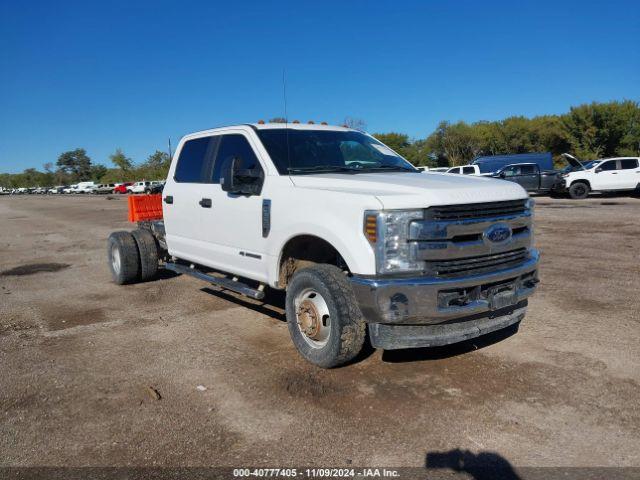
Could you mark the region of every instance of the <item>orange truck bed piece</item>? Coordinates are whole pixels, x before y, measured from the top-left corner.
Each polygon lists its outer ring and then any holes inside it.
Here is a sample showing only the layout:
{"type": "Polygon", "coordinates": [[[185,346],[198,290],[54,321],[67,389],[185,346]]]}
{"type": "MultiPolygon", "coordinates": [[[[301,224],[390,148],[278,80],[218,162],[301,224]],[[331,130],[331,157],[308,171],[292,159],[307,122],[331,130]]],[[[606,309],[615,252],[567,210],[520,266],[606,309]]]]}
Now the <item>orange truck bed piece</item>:
{"type": "Polygon", "coordinates": [[[154,194],[150,195],[130,195],[128,198],[128,221],[133,222],[159,220],[163,219],[162,204],[162,195],[158,194],[154,194]]]}

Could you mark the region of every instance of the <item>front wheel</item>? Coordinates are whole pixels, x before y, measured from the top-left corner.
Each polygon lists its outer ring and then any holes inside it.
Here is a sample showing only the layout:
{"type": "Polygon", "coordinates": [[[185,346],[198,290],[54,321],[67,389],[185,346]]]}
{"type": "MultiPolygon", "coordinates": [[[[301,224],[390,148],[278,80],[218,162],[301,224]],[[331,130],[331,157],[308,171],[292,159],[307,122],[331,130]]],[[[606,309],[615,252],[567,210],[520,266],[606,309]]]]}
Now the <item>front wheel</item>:
{"type": "Polygon", "coordinates": [[[590,190],[588,185],[583,182],[576,182],[570,186],[569,191],[570,197],[573,199],[583,199],[587,198],[590,190]]]}
{"type": "Polygon", "coordinates": [[[317,265],[296,271],[288,286],[286,296],[286,312],[288,327],[293,343],[301,355],[308,361],[323,368],[332,368],[343,364],[354,358],[362,349],[365,337],[365,323],[349,282],[344,273],[333,265],[317,265]]]}

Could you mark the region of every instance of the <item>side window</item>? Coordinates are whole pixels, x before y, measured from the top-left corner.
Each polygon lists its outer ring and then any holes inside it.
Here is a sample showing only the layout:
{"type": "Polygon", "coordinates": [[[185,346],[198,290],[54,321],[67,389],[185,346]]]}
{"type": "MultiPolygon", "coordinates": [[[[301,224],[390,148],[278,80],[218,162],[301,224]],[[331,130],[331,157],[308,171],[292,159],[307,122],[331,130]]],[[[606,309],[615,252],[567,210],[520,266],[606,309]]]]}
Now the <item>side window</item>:
{"type": "Polygon", "coordinates": [[[210,175],[213,156],[218,143],[218,137],[203,137],[185,142],[180,153],[174,177],[176,182],[187,183],[206,183],[210,175]]]}
{"type": "Polygon", "coordinates": [[[523,165],[519,168],[521,168],[521,174],[524,175],[532,175],[536,173],[536,169],[534,165],[523,165]]]}
{"type": "Polygon", "coordinates": [[[638,160],[636,159],[623,159],[620,161],[621,165],[621,169],[634,169],[638,168],[638,160]]]}
{"type": "Polygon", "coordinates": [[[609,171],[616,170],[616,165],[617,161],[613,160],[614,161],[609,161],[601,163],[599,167],[599,168],[604,171],[609,171]]]}
{"type": "Polygon", "coordinates": [[[229,134],[221,136],[220,145],[215,159],[211,183],[220,183],[220,179],[222,167],[225,161],[230,158],[237,157],[241,159],[241,164],[240,168],[245,169],[261,169],[260,164],[251,146],[245,136],[240,134],[229,134]]]}
{"type": "Polygon", "coordinates": [[[475,169],[472,167],[464,167],[463,170],[463,174],[473,174],[475,173],[475,169]]]}
{"type": "Polygon", "coordinates": [[[506,177],[510,177],[515,176],[520,174],[520,170],[519,167],[515,166],[510,166],[506,168],[503,171],[506,177]]]}
{"type": "Polygon", "coordinates": [[[459,174],[460,172],[460,168],[458,167],[454,167],[456,168],[450,169],[448,173],[459,174]]]}

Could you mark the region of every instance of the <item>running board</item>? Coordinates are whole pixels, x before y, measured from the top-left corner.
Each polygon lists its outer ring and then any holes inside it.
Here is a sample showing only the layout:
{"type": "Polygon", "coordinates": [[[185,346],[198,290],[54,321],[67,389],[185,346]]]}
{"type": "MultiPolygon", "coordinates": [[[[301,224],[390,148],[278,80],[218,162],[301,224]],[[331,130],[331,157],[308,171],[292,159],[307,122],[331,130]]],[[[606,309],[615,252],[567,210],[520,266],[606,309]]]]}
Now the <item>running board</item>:
{"type": "Polygon", "coordinates": [[[233,291],[257,300],[262,300],[265,295],[264,291],[258,289],[254,289],[243,283],[225,278],[215,277],[204,273],[194,268],[174,263],[167,262],[165,264],[165,268],[177,273],[189,275],[205,281],[228,290],[233,291]]]}

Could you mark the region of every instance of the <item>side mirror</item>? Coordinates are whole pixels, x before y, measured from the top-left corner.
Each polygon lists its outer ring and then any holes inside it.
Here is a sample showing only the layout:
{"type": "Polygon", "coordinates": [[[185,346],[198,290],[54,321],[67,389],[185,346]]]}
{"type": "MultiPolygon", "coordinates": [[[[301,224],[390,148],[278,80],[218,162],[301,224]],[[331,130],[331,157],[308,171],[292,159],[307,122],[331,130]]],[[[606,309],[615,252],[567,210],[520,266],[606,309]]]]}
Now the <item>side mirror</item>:
{"type": "Polygon", "coordinates": [[[506,177],[506,173],[504,171],[500,171],[502,172],[499,172],[498,176],[501,178],[505,178],[506,177]]]}
{"type": "Polygon", "coordinates": [[[603,171],[603,169],[599,167],[595,169],[595,173],[599,173],[603,171]]]}
{"type": "Polygon", "coordinates": [[[220,181],[222,190],[232,194],[247,195],[258,195],[261,191],[264,176],[261,168],[245,169],[240,168],[243,160],[239,157],[229,157],[223,163],[221,170],[221,176],[220,181]]]}

